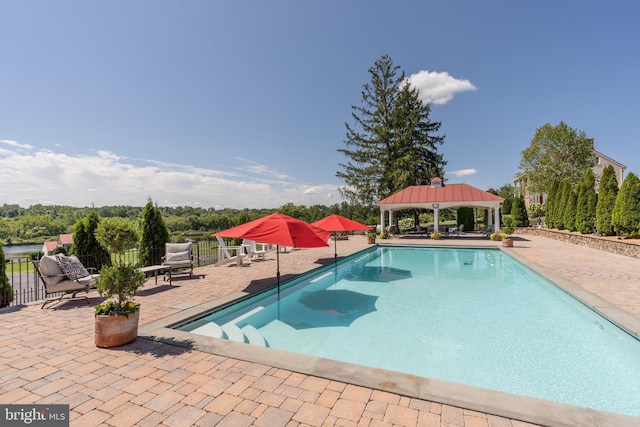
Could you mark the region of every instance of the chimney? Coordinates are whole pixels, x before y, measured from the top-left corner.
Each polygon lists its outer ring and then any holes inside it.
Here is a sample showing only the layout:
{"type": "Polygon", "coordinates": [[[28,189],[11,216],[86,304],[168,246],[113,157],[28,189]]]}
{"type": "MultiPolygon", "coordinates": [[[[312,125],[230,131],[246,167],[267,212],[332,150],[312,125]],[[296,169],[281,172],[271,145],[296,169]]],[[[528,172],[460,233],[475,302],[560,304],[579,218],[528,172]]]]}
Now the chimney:
{"type": "Polygon", "coordinates": [[[443,186],[442,179],[438,177],[434,177],[431,181],[431,187],[434,188],[438,188],[443,186]]]}

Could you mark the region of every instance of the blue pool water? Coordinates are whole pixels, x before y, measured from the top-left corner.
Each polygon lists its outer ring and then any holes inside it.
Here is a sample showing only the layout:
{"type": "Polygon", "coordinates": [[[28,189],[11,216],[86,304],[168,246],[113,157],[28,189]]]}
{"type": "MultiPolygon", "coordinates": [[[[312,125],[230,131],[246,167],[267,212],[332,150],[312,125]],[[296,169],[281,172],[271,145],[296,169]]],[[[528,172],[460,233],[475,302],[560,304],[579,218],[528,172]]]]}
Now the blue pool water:
{"type": "Polygon", "coordinates": [[[629,415],[640,416],[640,342],[503,252],[490,249],[381,247],[349,260],[336,268],[330,267],[281,287],[280,294],[270,291],[181,327],[182,330],[368,366],[629,415]]]}

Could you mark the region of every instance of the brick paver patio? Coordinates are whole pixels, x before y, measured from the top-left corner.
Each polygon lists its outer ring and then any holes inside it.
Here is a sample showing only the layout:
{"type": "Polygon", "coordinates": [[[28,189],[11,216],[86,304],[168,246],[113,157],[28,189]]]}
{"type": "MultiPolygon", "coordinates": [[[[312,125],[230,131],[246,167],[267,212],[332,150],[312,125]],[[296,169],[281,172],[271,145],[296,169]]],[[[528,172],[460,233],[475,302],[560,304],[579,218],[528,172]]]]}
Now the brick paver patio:
{"type": "MultiPolygon", "coordinates": [[[[70,405],[72,426],[359,426],[400,426],[521,427],[533,424],[317,377],[139,338],[132,344],[113,349],[98,349],[93,344],[93,305],[103,300],[92,290],[90,307],[79,301],[66,302],[55,309],[40,310],[39,305],[0,309],[0,403],[62,403],[70,405]]],[[[640,319],[640,260],[610,254],[534,236],[527,236],[517,241],[513,251],[614,304],[640,319]]],[[[137,299],[142,305],[141,320],[143,324],[237,291],[255,291],[273,285],[275,280],[275,254],[270,253],[266,261],[254,262],[244,266],[203,267],[196,269],[198,279],[175,278],[172,287],[164,283],[155,286],[151,277],[137,299]]],[[[282,280],[333,260],[334,245],[328,248],[295,250],[279,257],[282,280]]],[[[348,241],[338,241],[338,254],[344,256],[366,247],[366,238],[353,235],[348,241]]],[[[443,239],[436,244],[495,244],[487,240],[443,239]]],[[[397,239],[388,243],[434,243],[419,239],[397,239]]]]}

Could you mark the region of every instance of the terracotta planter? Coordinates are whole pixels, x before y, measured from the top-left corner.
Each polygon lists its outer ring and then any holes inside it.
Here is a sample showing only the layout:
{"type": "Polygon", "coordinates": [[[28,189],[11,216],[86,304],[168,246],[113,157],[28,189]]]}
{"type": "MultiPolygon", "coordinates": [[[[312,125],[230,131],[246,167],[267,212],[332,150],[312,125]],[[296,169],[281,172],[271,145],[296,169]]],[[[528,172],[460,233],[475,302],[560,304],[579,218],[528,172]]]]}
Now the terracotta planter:
{"type": "Polygon", "coordinates": [[[513,247],[513,239],[509,238],[502,240],[502,246],[505,247],[513,247]]]}
{"type": "Polygon", "coordinates": [[[123,345],[132,342],[137,338],[139,317],[140,311],[135,312],[127,317],[123,315],[116,316],[100,315],[95,315],[95,344],[97,347],[108,348],[123,345]]]}
{"type": "Polygon", "coordinates": [[[368,240],[368,244],[375,244],[376,242],[376,238],[374,237],[369,237],[367,238],[368,240]]]}

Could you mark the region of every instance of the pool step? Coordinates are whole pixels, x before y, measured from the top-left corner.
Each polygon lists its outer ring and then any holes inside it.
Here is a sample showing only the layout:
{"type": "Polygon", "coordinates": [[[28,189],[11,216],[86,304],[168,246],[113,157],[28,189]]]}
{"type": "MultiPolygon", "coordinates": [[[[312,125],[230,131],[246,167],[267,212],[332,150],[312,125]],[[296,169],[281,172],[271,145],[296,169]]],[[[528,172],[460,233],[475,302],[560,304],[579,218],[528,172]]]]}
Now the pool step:
{"type": "Polygon", "coordinates": [[[233,341],[266,347],[268,346],[266,341],[260,332],[256,328],[251,325],[246,325],[240,328],[234,323],[228,323],[221,326],[213,322],[208,322],[189,332],[193,333],[216,338],[226,339],[233,341]]]}
{"type": "Polygon", "coordinates": [[[245,343],[245,336],[241,329],[233,323],[227,323],[221,326],[222,331],[224,332],[228,340],[238,342],[245,343]]]}
{"type": "Polygon", "coordinates": [[[213,322],[209,322],[189,332],[216,338],[223,338],[224,333],[220,326],[213,322]]]}
{"type": "Polygon", "coordinates": [[[268,347],[266,341],[260,332],[254,327],[250,325],[246,325],[240,329],[244,334],[249,344],[256,345],[264,347],[268,347]]]}

